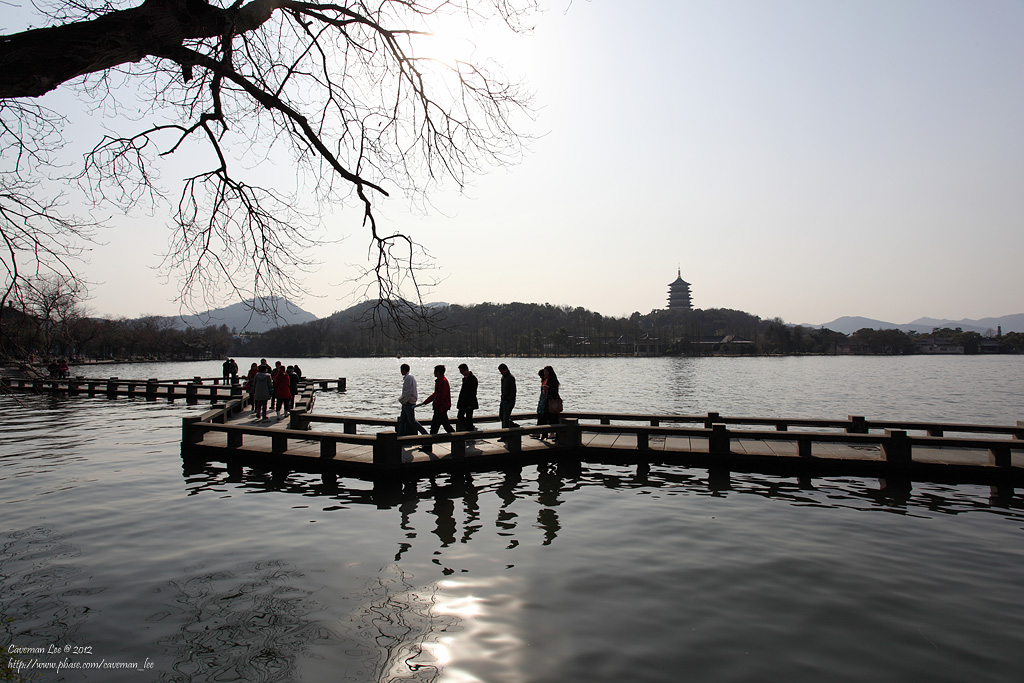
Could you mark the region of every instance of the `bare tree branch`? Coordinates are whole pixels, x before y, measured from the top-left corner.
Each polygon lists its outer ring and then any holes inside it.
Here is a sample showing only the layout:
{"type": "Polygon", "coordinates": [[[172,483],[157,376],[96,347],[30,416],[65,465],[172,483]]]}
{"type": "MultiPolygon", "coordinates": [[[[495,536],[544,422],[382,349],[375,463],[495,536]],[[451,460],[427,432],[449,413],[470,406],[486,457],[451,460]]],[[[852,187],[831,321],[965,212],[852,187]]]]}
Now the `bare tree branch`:
{"type": "MultiPolygon", "coordinates": [[[[374,202],[396,191],[419,197],[447,178],[462,186],[469,175],[519,159],[523,138],[514,123],[529,108],[530,96],[481,64],[449,63],[417,54],[416,41],[428,33],[428,22],[449,14],[476,20],[498,18],[515,30],[524,30],[523,19],[536,9],[536,0],[324,2],[253,0],[220,6],[201,0],[148,0],[128,8],[101,0],[54,0],[47,10],[55,25],[0,37],[0,102],[10,113],[66,82],[82,83],[98,101],[126,108],[124,91],[111,77],[148,90],[147,106],[135,115],[157,120],[135,132],[108,135],[87,154],[79,179],[95,202],[110,202],[127,210],[142,202],[157,205],[166,199],[153,165],[174,154],[195,155],[195,172],[185,179],[171,213],[174,227],[163,267],[182,279],[181,304],[212,303],[224,297],[300,296],[302,274],[316,265],[306,254],[318,244],[319,216],[309,203],[356,201],[370,235],[370,265],[383,315],[398,319],[422,304],[415,255],[425,253],[406,233],[379,229],[374,202]],[[268,186],[255,170],[278,159],[287,151],[300,181],[292,190],[268,186]],[[312,180],[312,196],[307,198],[302,178],[312,180]]],[[[21,182],[53,166],[46,143],[54,135],[53,117],[41,116],[34,131],[5,116],[3,159],[6,172],[21,182]]],[[[71,228],[67,235],[81,237],[84,224],[51,222],[50,228],[71,228]]]]}

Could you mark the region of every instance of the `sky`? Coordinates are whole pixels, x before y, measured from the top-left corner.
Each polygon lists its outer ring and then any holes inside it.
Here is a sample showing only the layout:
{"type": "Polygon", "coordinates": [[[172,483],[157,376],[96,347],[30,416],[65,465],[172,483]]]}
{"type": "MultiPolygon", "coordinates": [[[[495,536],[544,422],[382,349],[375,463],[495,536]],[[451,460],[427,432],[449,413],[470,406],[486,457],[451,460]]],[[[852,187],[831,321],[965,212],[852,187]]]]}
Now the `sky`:
{"type": "MultiPolygon", "coordinates": [[[[679,274],[690,284],[695,308],[733,308],[793,323],[821,324],[848,314],[903,324],[923,316],[956,320],[1024,313],[1024,0],[589,0],[559,0],[534,19],[534,34],[481,40],[534,94],[535,115],[522,129],[534,138],[521,163],[475,176],[463,191],[450,183],[431,195],[427,210],[399,195],[377,204],[383,226],[409,233],[431,253],[437,285],[422,293],[425,300],[463,304],[529,302],[579,306],[614,317],[666,307],[668,285],[679,274]]],[[[167,241],[167,211],[115,218],[84,269],[93,284],[88,310],[108,317],[177,314],[175,281],[165,282],[156,270],[167,241]]],[[[369,239],[356,206],[322,208],[331,236],[346,238],[318,249],[321,268],[304,280],[315,295],[295,303],[322,318],[358,302],[361,292],[346,279],[366,262],[369,239]]],[[[101,113],[89,111],[87,123],[64,135],[94,143],[101,113]]]]}

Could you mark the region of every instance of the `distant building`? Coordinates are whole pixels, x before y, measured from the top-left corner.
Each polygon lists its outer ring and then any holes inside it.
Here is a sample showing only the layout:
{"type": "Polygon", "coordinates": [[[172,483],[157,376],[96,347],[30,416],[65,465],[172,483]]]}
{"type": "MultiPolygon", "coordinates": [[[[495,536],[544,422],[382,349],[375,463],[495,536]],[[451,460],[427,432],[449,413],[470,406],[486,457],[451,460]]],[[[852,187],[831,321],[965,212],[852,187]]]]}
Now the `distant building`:
{"type": "Polygon", "coordinates": [[[979,342],[979,353],[1000,353],[1001,350],[998,339],[992,338],[986,338],[979,342]]]}
{"type": "Polygon", "coordinates": [[[669,285],[668,309],[673,310],[692,310],[692,305],[690,289],[690,284],[684,281],[681,277],[681,271],[677,271],[677,279],[669,285]]]}
{"type": "Polygon", "coordinates": [[[963,345],[955,344],[945,339],[940,339],[933,336],[929,337],[923,337],[915,341],[915,346],[918,353],[923,354],[935,355],[942,354],[964,354],[964,349],[963,345]]]}

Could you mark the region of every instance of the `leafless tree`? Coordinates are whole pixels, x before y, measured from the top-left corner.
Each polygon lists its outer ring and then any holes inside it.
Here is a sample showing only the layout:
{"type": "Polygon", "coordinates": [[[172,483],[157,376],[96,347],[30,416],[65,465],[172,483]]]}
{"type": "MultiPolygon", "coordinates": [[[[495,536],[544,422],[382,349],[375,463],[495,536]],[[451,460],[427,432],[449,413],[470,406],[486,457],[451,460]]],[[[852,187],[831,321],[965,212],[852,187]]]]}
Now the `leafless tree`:
{"type": "Polygon", "coordinates": [[[33,321],[35,328],[35,347],[49,356],[67,351],[74,343],[72,332],[76,324],[85,314],[83,302],[86,294],[78,280],[52,275],[48,277],[27,278],[19,289],[19,305],[27,320],[33,321]]]}
{"type": "Polygon", "coordinates": [[[62,206],[63,192],[46,187],[47,171],[54,167],[54,153],[60,145],[60,116],[29,99],[0,100],[0,248],[0,267],[3,271],[0,280],[0,322],[6,305],[15,304],[23,308],[26,300],[31,300],[39,282],[63,282],[76,291],[85,289],[85,284],[76,278],[76,261],[92,237],[94,223],[65,213],[62,206]]]}
{"type": "Polygon", "coordinates": [[[33,100],[65,84],[79,86],[81,95],[97,107],[133,108],[127,93],[137,93],[146,106],[133,110],[139,130],[120,130],[97,141],[76,176],[94,199],[124,208],[168,200],[174,227],[164,263],[167,273],[181,276],[181,304],[192,310],[231,298],[267,296],[273,301],[298,294],[302,273],[314,266],[319,218],[302,199],[307,192],[319,202],[355,203],[371,238],[369,276],[383,307],[376,314],[400,321],[419,311],[418,261],[423,252],[409,234],[388,229],[378,221],[374,202],[394,191],[418,198],[446,178],[460,185],[489,164],[513,162],[522,151],[518,114],[529,112],[529,95],[487,64],[441,60],[418,53],[418,44],[435,18],[452,14],[473,22],[497,20],[520,32],[538,0],[393,0],[326,2],[291,0],[234,0],[229,4],[212,4],[204,0],[147,0],[133,6],[110,0],[51,0],[41,8],[51,25],[0,37],[0,219],[8,281],[16,288],[23,259],[73,274],[72,258],[91,235],[91,222],[62,214],[56,196],[44,201],[46,176],[57,168],[50,154],[61,143],[60,115],[33,100]],[[191,171],[171,196],[158,181],[158,162],[186,154],[191,171]],[[292,167],[276,176],[302,179],[295,188],[282,188],[257,170],[268,161],[277,162],[287,154],[292,167]]]}

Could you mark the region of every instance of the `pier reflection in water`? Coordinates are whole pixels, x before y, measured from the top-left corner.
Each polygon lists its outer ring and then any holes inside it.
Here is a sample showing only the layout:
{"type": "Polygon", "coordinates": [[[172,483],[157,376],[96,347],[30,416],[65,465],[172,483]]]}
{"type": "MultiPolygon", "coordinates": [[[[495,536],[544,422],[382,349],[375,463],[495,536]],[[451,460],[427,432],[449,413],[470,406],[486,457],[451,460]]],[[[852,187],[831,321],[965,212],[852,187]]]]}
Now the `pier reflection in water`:
{"type": "MultiPolygon", "coordinates": [[[[155,681],[653,681],[704,680],[876,681],[949,680],[1018,681],[1024,607],[1014,596],[1024,591],[1024,498],[1020,491],[994,496],[990,488],[847,478],[801,479],[659,466],[546,466],[374,488],[372,482],[211,466],[184,470],[177,447],[184,406],[118,398],[0,397],[0,436],[0,570],[6,638],[0,645],[35,646],[76,641],[110,661],[155,661],[151,672],[67,672],[34,680],[155,681]]],[[[900,417],[950,419],[951,413],[920,414],[903,407],[900,417]]],[[[1006,422],[974,405],[977,421],[1006,422]]],[[[933,403],[954,402],[963,377],[948,396],[933,396],[933,403]]],[[[706,403],[727,411],[733,407],[721,395],[706,403]]],[[[738,364],[747,376],[761,363],[745,360],[738,364]]],[[[771,376],[789,365],[765,360],[771,376]]],[[[847,412],[809,408],[809,416],[847,412]]],[[[885,399],[898,402],[898,382],[885,399]]],[[[706,391],[710,380],[693,378],[706,391]]]]}
{"type": "MultiPolygon", "coordinates": [[[[574,680],[571,671],[604,667],[609,671],[588,680],[671,680],[683,663],[702,673],[696,680],[715,680],[724,658],[735,673],[720,680],[743,680],[786,668],[794,680],[862,680],[867,674],[882,680],[907,680],[919,666],[968,670],[974,665],[960,660],[963,641],[987,650],[995,672],[1009,673],[1014,666],[1008,650],[998,654],[1024,626],[1024,610],[1009,609],[991,584],[1022,587],[1016,564],[1024,555],[1001,544],[1019,537],[1024,499],[992,499],[988,487],[846,479],[789,478],[661,467],[575,466],[534,466],[501,473],[450,476],[376,488],[371,483],[296,473],[285,476],[247,470],[235,475],[213,465],[185,474],[189,495],[281,495],[300,498],[318,524],[343,525],[354,509],[371,509],[394,525],[389,532],[376,524],[365,532],[394,540],[392,562],[381,571],[382,598],[374,603],[378,660],[389,677],[366,680],[420,680],[426,667],[441,680],[574,680]],[[416,575],[398,568],[421,566],[427,560],[447,578],[416,587],[416,575]],[[993,515],[1010,526],[998,531],[989,525],[993,515]],[[750,651],[761,659],[740,664],[750,651]],[[840,664],[849,675],[835,675],[840,664]]],[[[321,646],[330,648],[349,637],[335,628],[321,646]]]]}

